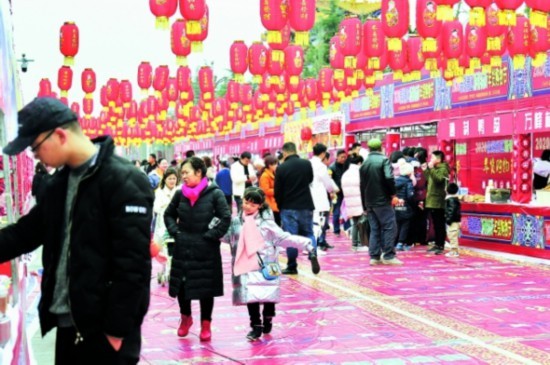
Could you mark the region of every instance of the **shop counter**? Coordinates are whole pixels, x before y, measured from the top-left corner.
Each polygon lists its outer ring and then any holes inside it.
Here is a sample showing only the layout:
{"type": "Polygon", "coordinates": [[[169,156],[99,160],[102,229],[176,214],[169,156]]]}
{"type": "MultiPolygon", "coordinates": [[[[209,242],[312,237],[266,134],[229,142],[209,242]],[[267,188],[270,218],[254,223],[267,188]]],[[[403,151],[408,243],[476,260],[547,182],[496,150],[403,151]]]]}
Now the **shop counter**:
{"type": "Polygon", "coordinates": [[[463,202],[461,207],[462,215],[461,227],[462,233],[460,241],[461,245],[486,249],[513,253],[548,259],[550,259],[550,207],[509,203],[467,203],[463,202]]]}

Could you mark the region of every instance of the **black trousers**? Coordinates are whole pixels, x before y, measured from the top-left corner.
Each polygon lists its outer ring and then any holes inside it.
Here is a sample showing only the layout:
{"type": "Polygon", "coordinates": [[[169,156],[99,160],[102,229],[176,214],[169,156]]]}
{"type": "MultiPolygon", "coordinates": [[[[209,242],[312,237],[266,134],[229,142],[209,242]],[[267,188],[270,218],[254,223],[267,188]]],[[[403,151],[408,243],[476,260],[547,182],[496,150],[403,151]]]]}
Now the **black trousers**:
{"type": "MultiPolygon", "coordinates": [[[[248,303],[247,306],[250,318],[250,326],[257,326],[262,325],[262,318],[260,314],[260,303],[248,303]]],[[[264,320],[267,318],[271,318],[275,317],[275,303],[263,303],[263,309],[262,313],[264,320]]]]}
{"type": "Polygon", "coordinates": [[[134,365],[138,363],[139,359],[141,344],[141,330],[139,327],[122,340],[122,346],[119,351],[115,351],[109,343],[105,334],[101,333],[86,335],[83,340],[75,345],[76,333],[74,327],[69,328],[57,328],[56,346],[55,353],[55,365],[95,365],[99,364],[104,365],[134,365]]]}
{"type": "Polygon", "coordinates": [[[413,208],[414,213],[411,219],[411,222],[409,230],[409,242],[412,243],[426,244],[427,228],[427,217],[426,211],[417,207],[413,208]]]}
{"type": "Polygon", "coordinates": [[[225,195],[225,198],[227,202],[230,209],[231,211],[232,209],[232,195],[225,195]]]}
{"type": "Polygon", "coordinates": [[[435,236],[435,246],[440,249],[444,249],[445,240],[446,236],[445,215],[445,209],[439,209],[429,208],[428,211],[432,218],[434,228],[435,236]]]}
{"type": "Polygon", "coordinates": [[[274,218],[275,223],[280,227],[282,227],[281,221],[280,212],[273,212],[274,218]]]}
{"type": "MultiPolygon", "coordinates": [[[[200,304],[200,311],[201,321],[205,320],[212,321],[212,316],[214,304],[214,298],[208,298],[199,300],[200,304]]],[[[191,300],[184,299],[184,291],[180,290],[178,297],[178,301],[180,308],[180,313],[183,315],[191,316],[192,312],[191,307],[191,300]]]]}

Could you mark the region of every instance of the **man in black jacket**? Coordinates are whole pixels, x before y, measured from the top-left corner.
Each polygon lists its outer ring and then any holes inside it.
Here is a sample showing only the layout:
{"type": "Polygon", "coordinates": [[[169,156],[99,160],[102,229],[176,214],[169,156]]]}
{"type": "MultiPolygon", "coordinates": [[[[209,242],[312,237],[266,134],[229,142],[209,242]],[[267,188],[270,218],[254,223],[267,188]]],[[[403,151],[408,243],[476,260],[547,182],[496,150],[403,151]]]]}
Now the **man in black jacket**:
{"type": "Polygon", "coordinates": [[[363,207],[367,212],[367,216],[371,230],[369,243],[370,265],[377,265],[381,264],[392,265],[399,265],[403,263],[397,259],[394,246],[396,237],[397,229],[395,213],[392,207],[392,200],[396,193],[394,178],[391,164],[387,157],[382,154],[381,150],[382,142],[377,138],[369,140],[368,145],[370,152],[367,159],[360,169],[360,185],[363,207]]]}
{"type": "MultiPolygon", "coordinates": [[[[313,181],[313,169],[310,161],[300,158],[297,154],[296,145],[291,142],[286,142],[282,148],[284,163],[277,168],[275,178],[274,192],[276,201],[279,208],[283,230],[292,234],[300,235],[311,239],[314,246],[316,246],[316,241],[313,232],[313,217],[314,205],[310,190],[310,185],[313,181]]],[[[298,250],[294,248],[286,248],[288,260],[287,267],[282,274],[293,275],[297,274],[297,262],[298,250]]]]}
{"type": "Polygon", "coordinates": [[[57,326],[56,353],[56,364],[136,364],[139,360],[141,341],[141,326],[149,304],[151,271],[151,261],[149,249],[153,196],[146,176],[125,159],[114,155],[114,144],[111,137],[101,137],[91,142],[83,133],[75,114],[59,100],[51,98],[36,98],[18,113],[18,137],[2,150],[6,154],[15,155],[30,147],[36,158],[46,165],[60,169],[48,180],[42,200],[15,223],[0,231],[0,263],[32,251],[43,245],[43,267],[42,294],[39,306],[39,315],[43,335],[57,326]]]}
{"type": "MultiPolygon", "coordinates": [[[[341,183],[342,176],[349,166],[346,163],[347,156],[346,151],[342,149],[337,151],[336,159],[333,164],[329,165],[329,173],[336,184],[339,190],[337,194],[337,199],[333,206],[333,233],[340,236],[340,225],[341,205],[342,205],[344,196],[343,195],[341,183]]],[[[350,227],[349,223],[344,223],[344,230],[346,230],[350,227]]]]}

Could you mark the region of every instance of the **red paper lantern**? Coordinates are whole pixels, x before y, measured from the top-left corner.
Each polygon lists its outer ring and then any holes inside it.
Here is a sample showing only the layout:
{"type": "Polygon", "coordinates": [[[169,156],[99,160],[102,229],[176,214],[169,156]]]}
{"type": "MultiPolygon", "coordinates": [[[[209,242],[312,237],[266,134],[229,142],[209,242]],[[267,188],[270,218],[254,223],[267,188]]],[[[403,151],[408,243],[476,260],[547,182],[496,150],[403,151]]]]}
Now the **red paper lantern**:
{"type": "Polygon", "coordinates": [[[486,25],[486,21],[485,8],[489,6],[494,0],[465,0],[465,2],[471,9],[469,15],[469,24],[472,26],[476,26],[481,27],[486,25]]]}
{"type": "Polygon", "coordinates": [[[257,83],[261,82],[262,75],[266,72],[267,62],[267,55],[268,51],[266,47],[260,42],[256,42],[251,45],[248,51],[248,60],[250,73],[253,75],[253,82],[257,84],[257,83]]]}
{"type": "Polygon", "coordinates": [[[240,100],[240,85],[237,81],[233,80],[230,80],[227,85],[227,91],[226,95],[227,99],[230,104],[230,108],[231,110],[235,110],[238,106],[238,104],[240,100]]]}
{"type": "Polygon", "coordinates": [[[262,24],[268,31],[267,34],[267,40],[269,44],[273,42],[278,43],[282,41],[281,29],[287,24],[288,16],[288,9],[287,0],[260,0],[260,16],[262,24]]]}
{"type": "Polygon", "coordinates": [[[303,126],[301,130],[301,139],[303,142],[310,141],[312,137],[312,131],[310,127],[306,126],[303,126]]]}
{"type": "Polygon", "coordinates": [[[313,110],[316,109],[316,104],[318,97],[318,84],[316,79],[312,78],[307,78],[305,81],[304,90],[304,94],[306,99],[308,103],[309,108],[313,110]]]}
{"type": "Polygon", "coordinates": [[[175,56],[176,54],[176,61],[177,65],[182,66],[187,65],[187,57],[191,51],[191,41],[187,38],[186,27],[186,21],[182,19],[178,19],[172,24],[171,31],[171,49],[175,56]]]}
{"type": "Polygon", "coordinates": [[[424,55],[422,51],[422,38],[413,36],[410,36],[407,42],[407,50],[408,48],[407,57],[407,64],[411,73],[410,78],[412,80],[421,80],[421,71],[425,64],[425,60],[424,55]]]}
{"type": "Polygon", "coordinates": [[[332,119],[329,126],[330,134],[333,136],[338,136],[342,134],[342,121],[339,119],[332,119]]]}
{"type": "Polygon", "coordinates": [[[93,98],[89,98],[85,97],[82,101],[82,109],[85,115],[85,118],[90,118],[90,116],[93,112],[94,102],[93,98]]]}
{"type": "Polygon", "coordinates": [[[437,19],[443,21],[450,21],[454,20],[453,7],[456,4],[461,0],[435,0],[438,6],[437,9],[437,19]]]}
{"type": "Polygon", "coordinates": [[[339,37],[336,35],[331,38],[329,45],[329,59],[331,67],[335,70],[333,78],[340,80],[345,77],[345,73],[344,69],[345,65],[345,59],[342,53],[339,45],[340,43],[339,37]]]}
{"type": "Polygon", "coordinates": [[[50,97],[52,94],[52,88],[51,81],[47,78],[42,78],[39,83],[39,91],[37,96],[40,97],[50,97]]]}
{"type": "Polygon", "coordinates": [[[470,58],[470,64],[472,69],[477,69],[481,67],[481,59],[486,52],[487,44],[487,31],[485,26],[479,26],[467,24],[465,32],[465,43],[466,53],[470,58]]]}
{"type": "Polygon", "coordinates": [[[367,67],[374,70],[380,70],[380,57],[385,53],[386,39],[384,32],[382,28],[382,24],[380,20],[367,20],[363,26],[363,39],[364,41],[363,50],[368,59],[368,63],[367,67]]]}
{"type": "Polygon", "coordinates": [[[138,68],[138,84],[142,91],[142,94],[147,95],[148,89],[151,87],[152,83],[152,67],[149,62],[142,61],[144,62],[141,62],[138,68]]]}
{"type": "Polygon", "coordinates": [[[191,50],[194,52],[202,52],[203,48],[202,42],[206,39],[208,35],[209,21],[209,9],[207,5],[205,5],[205,10],[204,15],[200,19],[198,23],[199,27],[198,29],[198,33],[189,33],[189,22],[187,22],[187,35],[188,39],[192,42],[191,45],[191,50]]]}
{"type": "Polygon", "coordinates": [[[87,68],[82,71],[81,78],[81,83],[82,89],[85,94],[85,98],[89,98],[87,99],[93,98],[93,92],[95,92],[96,86],[96,75],[94,71],[90,68],[87,68]]]}
{"type": "Polygon", "coordinates": [[[153,88],[154,88],[156,92],[156,96],[159,97],[162,90],[164,90],[167,84],[169,76],[169,69],[167,65],[159,65],[159,66],[155,68],[154,76],[153,81],[153,88]]]}
{"type": "Polygon", "coordinates": [[[315,23],[316,7],[316,0],[288,0],[288,21],[295,33],[294,41],[297,45],[306,46],[309,44],[309,32],[313,27],[315,23]]]}
{"type": "Polygon", "coordinates": [[[108,105],[113,108],[116,104],[116,102],[119,97],[120,89],[120,85],[117,79],[115,78],[111,78],[107,81],[106,88],[106,97],[108,101],[108,105]]]}
{"type": "Polygon", "coordinates": [[[289,78],[289,83],[294,86],[298,85],[301,73],[302,73],[304,61],[304,52],[302,47],[297,45],[289,45],[285,50],[285,67],[286,73],[289,78]]]}
{"type": "Polygon", "coordinates": [[[283,72],[285,68],[285,53],[277,50],[270,49],[268,52],[267,71],[271,75],[270,82],[274,84],[278,83],[279,77],[283,72]]]}
{"type": "Polygon", "coordinates": [[[109,101],[107,97],[107,86],[102,86],[100,89],[100,102],[102,106],[102,110],[103,112],[107,112],[109,108],[109,101]]]}
{"type": "Polygon", "coordinates": [[[119,95],[120,99],[123,104],[124,108],[129,108],[133,98],[132,85],[129,80],[121,80],[119,86],[119,95]]]}
{"type": "Polygon", "coordinates": [[[541,28],[548,28],[548,18],[550,11],[550,1],[544,0],[525,0],[526,5],[531,8],[530,15],[530,21],[531,25],[541,28]]]}
{"type": "Polygon", "coordinates": [[[271,49],[275,50],[284,51],[285,48],[289,45],[291,37],[291,33],[290,26],[286,25],[285,25],[280,32],[281,36],[281,37],[280,41],[268,41],[268,44],[271,49]]]}
{"type": "MultiPolygon", "coordinates": [[[[533,60],[533,66],[538,67],[542,66],[546,62],[547,56],[547,52],[550,48],[550,36],[548,26],[545,28],[540,27],[531,25],[530,51],[530,55],[533,60]]],[[[550,22],[550,18],[546,21],[550,22]]]]}
{"type": "Polygon", "coordinates": [[[407,43],[400,39],[401,44],[400,49],[395,51],[388,51],[388,63],[391,68],[394,72],[393,73],[394,80],[401,80],[403,76],[403,71],[407,64],[408,55],[407,48],[407,43]]]}
{"type": "Polygon", "coordinates": [[[177,10],[178,2],[177,0],[149,0],[149,6],[151,11],[156,18],[155,27],[157,29],[168,29],[169,22],[169,18],[175,14],[177,10]]]}
{"type": "Polygon", "coordinates": [[[189,93],[192,89],[191,71],[190,71],[189,67],[185,66],[179,66],[177,72],[176,77],[177,87],[180,94],[180,98],[184,101],[189,101],[189,93]]]}
{"type": "Polygon", "coordinates": [[[207,106],[213,99],[214,88],[213,73],[211,68],[207,66],[204,66],[200,68],[198,76],[199,78],[199,86],[202,94],[202,98],[207,102],[207,106]]]}
{"type": "Polygon", "coordinates": [[[246,112],[250,111],[253,99],[253,91],[252,87],[249,83],[239,84],[239,99],[243,107],[243,110],[246,112]]]}
{"type": "Polygon", "coordinates": [[[531,35],[529,20],[520,14],[516,19],[516,25],[511,27],[508,33],[508,51],[513,60],[514,69],[523,68],[525,64],[525,56],[528,54],[531,35]]]}
{"type": "Polygon", "coordinates": [[[79,30],[74,22],[65,22],[60,30],[60,51],[64,56],[64,65],[69,66],[74,65],[74,58],[78,52],[79,48],[79,30]]]}
{"type": "Polygon", "coordinates": [[[345,68],[351,68],[355,69],[357,65],[356,57],[361,50],[362,44],[362,24],[358,17],[347,17],[340,23],[338,32],[339,48],[344,57],[344,64],[345,68]]]}
{"type": "Polygon", "coordinates": [[[147,99],[147,106],[148,116],[150,120],[155,121],[156,121],[157,117],[158,109],[158,101],[156,97],[151,95],[147,99]]]}
{"type": "Polygon", "coordinates": [[[328,101],[330,100],[333,87],[334,74],[333,70],[329,67],[324,67],[319,71],[318,82],[318,94],[323,105],[324,106],[328,105],[328,101]]]}
{"type": "Polygon", "coordinates": [[[499,14],[499,24],[507,26],[515,26],[517,21],[516,10],[522,5],[524,0],[494,0],[495,3],[501,10],[499,14]]]}
{"type": "Polygon", "coordinates": [[[458,72],[459,64],[459,59],[463,52],[464,48],[464,31],[462,25],[459,21],[452,21],[443,23],[443,42],[442,40],[444,54],[447,60],[447,70],[449,70],[455,74],[458,72]]]}
{"type": "Polygon", "coordinates": [[[179,0],[179,7],[181,15],[187,20],[186,24],[187,30],[187,35],[195,35],[200,34],[201,30],[200,22],[207,10],[206,0],[179,0]]]}
{"type": "Polygon", "coordinates": [[[433,52],[437,49],[436,38],[440,36],[442,24],[441,21],[437,19],[437,5],[435,0],[418,0],[416,10],[416,22],[418,34],[424,39],[422,46],[423,51],[428,52],[433,52]]]}
{"type": "Polygon", "coordinates": [[[236,40],[238,41],[234,41],[230,48],[230,63],[232,71],[234,74],[234,79],[238,82],[244,82],[244,74],[248,67],[247,59],[248,49],[244,41],[236,40]]]}
{"type": "Polygon", "coordinates": [[[77,102],[72,102],[70,108],[77,116],[79,119],[80,117],[80,104],[77,102]]]}
{"type": "Polygon", "coordinates": [[[69,66],[61,66],[59,70],[58,71],[58,87],[61,91],[59,96],[67,98],[68,92],[72,86],[73,71],[72,70],[69,66]]]}
{"type": "Polygon", "coordinates": [[[392,51],[398,51],[403,43],[399,40],[407,34],[409,25],[409,4],[408,0],[382,0],[382,13],[381,17],[382,23],[382,28],[385,34],[388,38],[388,49],[392,51]]]}

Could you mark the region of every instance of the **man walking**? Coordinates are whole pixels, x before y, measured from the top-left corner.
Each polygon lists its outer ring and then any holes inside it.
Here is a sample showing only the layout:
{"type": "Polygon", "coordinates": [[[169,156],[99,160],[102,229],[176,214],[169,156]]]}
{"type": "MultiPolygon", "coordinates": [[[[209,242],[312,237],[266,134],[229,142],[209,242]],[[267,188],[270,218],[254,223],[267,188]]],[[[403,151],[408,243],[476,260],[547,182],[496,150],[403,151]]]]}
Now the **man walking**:
{"type": "Polygon", "coordinates": [[[443,151],[433,151],[429,162],[422,165],[428,185],[427,189],[426,204],[425,204],[427,211],[431,216],[434,228],[435,236],[435,245],[427,251],[438,255],[442,254],[444,250],[446,231],[445,209],[446,187],[449,179],[450,171],[450,167],[445,161],[445,157],[443,151]]]}
{"type": "MultiPolygon", "coordinates": [[[[337,198],[336,202],[333,206],[333,231],[335,235],[340,235],[340,223],[341,207],[343,200],[343,195],[341,185],[341,179],[343,175],[347,168],[346,165],[347,154],[346,154],[345,150],[338,150],[335,162],[329,167],[329,173],[336,184],[338,188],[337,198]]],[[[344,231],[349,227],[349,223],[344,223],[344,231]]]]}
{"type": "Polygon", "coordinates": [[[397,259],[394,246],[397,229],[395,213],[392,207],[392,200],[396,192],[394,178],[391,164],[388,158],[382,154],[381,149],[382,144],[380,140],[376,138],[369,140],[368,145],[370,152],[366,161],[360,169],[360,183],[363,206],[366,211],[371,230],[369,243],[370,265],[377,265],[381,264],[392,265],[399,265],[403,263],[397,259]]]}
{"type": "Polygon", "coordinates": [[[232,183],[232,188],[233,196],[237,205],[238,212],[241,212],[242,208],[242,197],[246,188],[252,186],[253,183],[257,181],[257,177],[256,172],[253,166],[250,162],[252,156],[250,152],[246,151],[241,154],[240,159],[232,164],[230,168],[230,175],[232,183]]]}
{"type": "Polygon", "coordinates": [[[51,98],[36,98],[18,113],[18,137],[2,150],[6,154],[15,155],[30,147],[36,158],[46,165],[60,169],[49,180],[39,203],[17,222],[0,231],[0,263],[32,251],[43,244],[43,261],[44,269],[39,314],[43,336],[57,326],[55,364],[138,364],[141,344],[141,325],[149,304],[151,271],[150,246],[150,227],[152,216],[153,194],[146,176],[125,159],[114,155],[114,144],[111,137],[101,137],[91,141],[84,135],[75,114],[59,100],[51,98]]]}
{"type": "MultiPolygon", "coordinates": [[[[283,145],[282,151],[284,162],[276,169],[274,192],[276,201],[280,211],[282,226],[283,230],[292,234],[300,235],[311,239],[314,246],[316,246],[316,241],[313,232],[313,217],[314,205],[310,190],[310,185],[313,181],[313,171],[311,163],[307,160],[301,159],[297,154],[296,146],[293,142],[288,142],[283,145]]],[[[288,260],[287,267],[282,273],[288,275],[293,275],[297,274],[297,262],[298,250],[294,248],[286,248],[288,260]]]]}

